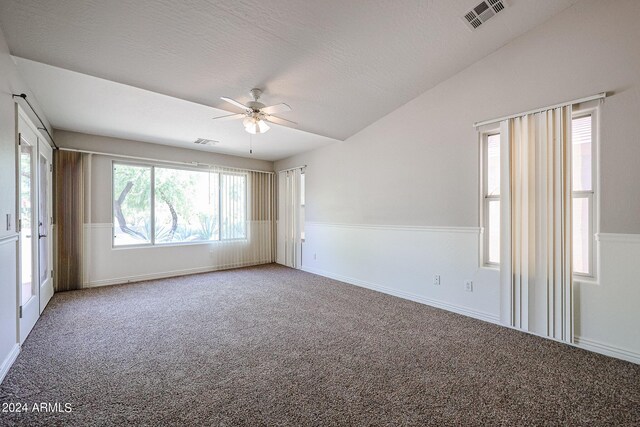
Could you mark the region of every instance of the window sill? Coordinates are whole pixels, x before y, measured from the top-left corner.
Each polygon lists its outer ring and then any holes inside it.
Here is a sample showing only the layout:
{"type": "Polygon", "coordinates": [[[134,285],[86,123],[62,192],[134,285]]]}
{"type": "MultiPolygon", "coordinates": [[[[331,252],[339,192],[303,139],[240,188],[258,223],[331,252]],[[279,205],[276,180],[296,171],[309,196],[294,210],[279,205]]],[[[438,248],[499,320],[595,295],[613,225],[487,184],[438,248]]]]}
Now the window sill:
{"type": "Polygon", "coordinates": [[[237,239],[215,240],[206,241],[184,242],[163,243],[151,244],[126,245],[118,246],[112,245],[112,250],[140,249],[149,248],[157,248],[178,247],[187,246],[210,245],[216,245],[228,243],[248,243],[249,239],[245,238],[243,239],[237,239]]]}
{"type": "Polygon", "coordinates": [[[599,281],[598,281],[597,277],[574,275],[573,279],[572,277],[572,282],[574,285],[577,284],[596,285],[599,285],[599,281]]]}
{"type": "Polygon", "coordinates": [[[484,264],[480,266],[481,271],[482,270],[495,271],[499,272],[500,270],[500,265],[498,264],[484,264]]]}

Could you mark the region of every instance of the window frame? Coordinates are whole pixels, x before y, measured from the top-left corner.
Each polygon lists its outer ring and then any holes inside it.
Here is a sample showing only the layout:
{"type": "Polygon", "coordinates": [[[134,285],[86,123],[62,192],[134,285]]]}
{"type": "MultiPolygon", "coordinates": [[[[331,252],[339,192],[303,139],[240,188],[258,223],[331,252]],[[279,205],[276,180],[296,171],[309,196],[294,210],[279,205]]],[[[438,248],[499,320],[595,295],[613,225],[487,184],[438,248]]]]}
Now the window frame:
{"type": "Polygon", "coordinates": [[[300,186],[300,195],[301,199],[300,208],[300,234],[301,242],[305,242],[306,235],[305,232],[305,221],[306,199],[306,176],[304,168],[301,173],[300,186]]]}
{"type": "Polygon", "coordinates": [[[244,237],[222,239],[222,208],[223,204],[222,197],[222,175],[233,176],[242,176],[245,178],[244,207],[244,214],[245,222],[248,222],[248,200],[249,182],[248,175],[242,172],[218,171],[219,177],[218,199],[219,213],[218,217],[219,225],[219,240],[211,240],[207,242],[219,242],[242,241],[248,240],[249,231],[247,226],[245,226],[245,230],[244,237]]]}
{"type": "MultiPolygon", "coordinates": [[[[573,216],[573,203],[576,198],[588,198],[590,216],[589,221],[589,272],[585,273],[573,271],[573,275],[579,280],[596,280],[598,271],[598,257],[597,238],[600,206],[599,201],[600,176],[599,169],[599,154],[600,148],[599,125],[599,104],[588,103],[584,106],[577,105],[573,107],[571,120],[591,116],[591,170],[592,174],[591,183],[591,191],[582,190],[578,191],[571,190],[572,214],[573,216]]],[[[572,265],[573,263],[573,243],[572,245],[572,265]]]]}
{"type": "MultiPolygon", "coordinates": [[[[481,243],[481,266],[494,269],[500,268],[500,262],[489,261],[489,246],[490,224],[489,207],[491,201],[497,201],[501,203],[501,195],[488,195],[488,141],[490,136],[499,135],[502,141],[501,129],[497,127],[491,129],[485,130],[480,133],[481,155],[482,159],[481,164],[481,176],[480,183],[481,205],[480,209],[481,213],[481,232],[482,236],[481,243]]],[[[502,183],[503,178],[501,173],[500,179],[502,183]]],[[[500,152],[500,159],[502,156],[502,149],[500,152]]]]}
{"type": "Polygon", "coordinates": [[[156,245],[154,243],[155,235],[154,231],[155,225],[154,202],[155,204],[154,188],[153,184],[154,180],[154,169],[152,164],[143,162],[132,162],[112,160],[111,163],[111,224],[111,239],[112,249],[137,248],[152,247],[156,245]],[[150,168],[150,178],[151,182],[150,191],[150,223],[151,235],[148,243],[140,243],[128,245],[115,245],[115,229],[117,225],[114,221],[115,201],[115,176],[114,169],[116,165],[119,165],[150,168]]]}
{"type": "MultiPolygon", "coordinates": [[[[592,191],[571,191],[571,200],[573,209],[573,202],[575,197],[587,197],[590,205],[589,237],[589,273],[572,272],[577,282],[597,282],[599,269],[599,254],[598,241],[600,210],[600,190],[601,186],[600,165],[600,147],[601,143],[600,126],[600,101],[591,101],[586,103],[573,105],[571,120],[591,115],[592,161],[592,191]]],[[[490,262],[488,258],[489,252],[489,217],[488,213],[490,200],[500,200],[500,196],[491,196],[487,195],[488,185],[488,137],[497,134],[502,136],[500,127],[494,127],[481,128],[479,132],[480,157],[479,190],[480,197],[479,204],[481,230],[480,249],[480,267],[495,269],[500,268],[500,263],[490,262]]],[[[501,150],[501,158],[503,154],[501,150]]],[[[501,218],[501,222],[505,219],[501,218]]]]}
{"type": "MultiPolygon", "coordinates": [[[[231,175],[239,175],[245,177],[244,207],[245,221],[248,221],[249,185],[248,173],[239,172],[212,171],[209,169],[194,167],[169,165],[161,163],[156,163],[140,161],[133,161],[119,160],[111,159],[111,168],[111,248],[114,250],[176,246],[205,245],[217,244],[227,242],[247,241],[249,234],[248,227],[245,227],[245,236],[241,238],[227,239],[223,239],[221,230],[217,240],[205,240],[182,242],[176,242],[156,243],[155,238],[155,167],[160,168],[213,173],[218,173],[220,177],[224,174],[231,175]],[[113,221],[115,196],[114,192],[115,188],[115,178],[114,169],[116,165],[120,165],[150,168],[150,177],[151,205],[150,221],[151,235],[148,243],[143,243],[127,245],[116,245],[115,240],[115,229],[118,225],[113,221]]],[[[221,229],[222,216],[220,207],[222,202],[221,199],[222,186],[219,184],[218,193],[218,204],[220,211],[218,217],[220,231],[221,229]]]]}

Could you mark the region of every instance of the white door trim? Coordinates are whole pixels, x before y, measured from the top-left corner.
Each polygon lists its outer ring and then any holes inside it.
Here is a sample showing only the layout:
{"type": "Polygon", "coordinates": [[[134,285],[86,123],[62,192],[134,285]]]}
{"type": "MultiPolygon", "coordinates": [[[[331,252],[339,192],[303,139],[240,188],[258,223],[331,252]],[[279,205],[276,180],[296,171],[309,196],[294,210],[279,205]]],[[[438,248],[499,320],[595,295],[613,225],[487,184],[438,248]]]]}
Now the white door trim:
{"type": "MultiPolygon", "coordinates": [[[[54,293],[52,268],[53,258],[53,247],[52,218],[53,214],[52,209],[52,195],[53,187],[52,183],[53,175],[52,171],[53,157],[53,151],[45,139],[39,137],[38,150],[38,156],[37,193],[39,198],[41,194],[40,189],[42,182],[40,163],[41,157],[46,158],[46,164],[44,172],[47,176],[46,185],[46,211],[43,218],[40,211],[42,205],[41,200],[38,200],[37,208],[38,210],[37,215],[38,219],[43,219],[44,223],[46,239],[47,269],[44,282],[40,283],[42,278],[40,274],[41,266],[38,265],[38,282],[40,287],[39,296],[39,312],[42,313],[54,293]]],[[[38,251],[38,263],[40,262],[40,236],[39,236],[37,245],[38,251]]],[[[40,229],[37,233],[40,235],[40,229]]]]}

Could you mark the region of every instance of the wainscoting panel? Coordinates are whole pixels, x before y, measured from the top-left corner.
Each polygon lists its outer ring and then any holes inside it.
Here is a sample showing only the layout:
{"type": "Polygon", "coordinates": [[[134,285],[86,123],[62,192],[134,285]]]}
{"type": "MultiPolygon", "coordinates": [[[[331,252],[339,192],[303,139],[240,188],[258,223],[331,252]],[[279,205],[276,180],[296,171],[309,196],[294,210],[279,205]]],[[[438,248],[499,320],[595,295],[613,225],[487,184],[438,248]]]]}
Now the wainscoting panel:
{"type": "Polygon", "coordinates": [[[480,229],[476,227],[433,227],[335,224],[307,222],[305,226],[305,239],[302,250],[302,269],[307,271],[430,305],[496,323],[500,322],[500,291],[498,270],[479,268],[479,247],[480,229]],[[473,292],[465,291],[465,280],[473,281],[473,292]],[[440,275],[440,285],[434,285],[434,275],[440,275]]]}
{"type": "MultiPolygon", "coordinates": [[[[108,223],[85,224],[85,277],[83,287],[92,287],[124,283],[212,271],[267,263],[271,262],[271,251],[264,251],[264,247],[270,248],[270,245],[248,244],[245,240],[221,245],[216,242],[138,247],[112,247],[112,224],[108,223]],[[232,257],[225,254],[225,249],[231,248],[232,245],[245,253],[244,262],[239,266],[232,257]]],[[[249,234],[254,230],[256,235],[261,235],[258,227],[270,227],[272,223],[256,221],[249,226],[249,234]]]]}
{"type": "MultiPolygon", "coordinates": [[[[306,222],[302,254],[302,270],[317,274],[494,323],[500,323],[500,276],[498,270],[479,267],[479,249],[480,229],[471,227],[423,227],[320,223],[306,222]],[[473,280],[473,292],[466,292],[464,284],[466,280],[473,280]],[[433,285],[435,274],[440,275],[440,285],[433,285]]],[[[638,307],[640,298],[640,235],[599,234],[599,264],[597,281],[574,281],[574,346],[640,364],[640,311],[638,307]]]]}
{"type": "Polygon", "coordinates": [[[574,301],[575,343],[580,347],[634,362],[640,363],[640,234],[618,234],[602,233],[597,236],[599,257],[597,277],[595,281],[576,282],[574,286],[574,301]]]}
{"type": "Polygon", "coordinates": [[[16,271],[17,264],[16,260],[18,241],[18,234],[10,234],[12,235],[0,236],[0,382],[1,382],[18,354],[20,349],[18,342],[17,329],[17,269],[16,271]]]}

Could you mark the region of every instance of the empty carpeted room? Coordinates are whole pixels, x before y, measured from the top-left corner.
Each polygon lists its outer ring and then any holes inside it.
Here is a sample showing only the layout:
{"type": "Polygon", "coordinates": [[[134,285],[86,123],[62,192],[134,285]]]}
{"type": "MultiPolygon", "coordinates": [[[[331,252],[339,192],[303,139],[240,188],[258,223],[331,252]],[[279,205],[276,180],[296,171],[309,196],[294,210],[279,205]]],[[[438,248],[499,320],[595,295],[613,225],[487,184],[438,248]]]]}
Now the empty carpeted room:
{"type": "Polygon", "coordinates": [[[171,0],[0,0],[0,426],[484,426],[503,425],[640,426],[640,0],[345,0],[339,1],[171,0]]]}

